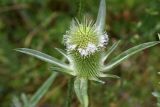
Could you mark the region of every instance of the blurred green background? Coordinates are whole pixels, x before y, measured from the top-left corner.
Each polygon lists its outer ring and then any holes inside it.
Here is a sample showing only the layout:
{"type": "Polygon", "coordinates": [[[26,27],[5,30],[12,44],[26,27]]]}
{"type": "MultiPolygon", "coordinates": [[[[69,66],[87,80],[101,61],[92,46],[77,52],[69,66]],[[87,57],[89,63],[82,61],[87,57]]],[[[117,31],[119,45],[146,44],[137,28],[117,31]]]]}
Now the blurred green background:
{"type": "MultiPolygon", "coordinates": [[[[71,21],[77,14],[79,4],[79,0],[0,0],[0,107],[11,107],[13,97],[25,93],[30,96],[35,92],[38,88],[47,78],[51,73],[48,64],[36,59],[14,51],[13,49],[23,47],[32,48],[49,54],[61,59],[61,56],[53,49],[56,47],[64,49],[63,40],[63,36],[68,28],[71,21]]],[[[159,70],[160,72],[160,45],[152,47],[140,53],[135,55],[121,64],[111,71],[111,73],[119,75],[122,79],[105,79],[106,83],[105,85],[99,84],[92,82],[89,87],[89,91],[91,107],[156,107],[156,98],[152,96],[152,92],[160,89],[158,83],[160,76],[156,75],[159,70]]],[[[160,0],[107,0],[107,9],[106,30],[109,34],[110,40],[109,44],[107,48],[111,46],[116,40],[122,40],[121,44],[114,53],[108,60],[112,58],[128,48],[144,42],[146,42],[158,40],[158,31],[160,34],[160,0]]],[[[62,74],[60,74],[50,89],[40,102],[37,107],[63,107],[66,98],[67,86],[67,82],[70,77],[62,74]]],[[[82,0],[82,12],[96,19],[99,4],[99,0],[82,0]]],[[[79,103],[74,95],[72,107],[78,107],[79,103]]]]}

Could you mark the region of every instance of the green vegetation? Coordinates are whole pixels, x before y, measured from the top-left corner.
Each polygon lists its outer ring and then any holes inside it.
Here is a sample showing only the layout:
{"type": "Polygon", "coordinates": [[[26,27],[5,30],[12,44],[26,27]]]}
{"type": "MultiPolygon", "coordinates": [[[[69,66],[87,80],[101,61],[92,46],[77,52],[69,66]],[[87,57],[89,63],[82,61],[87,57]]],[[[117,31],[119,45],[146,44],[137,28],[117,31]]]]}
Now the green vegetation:
{"type": "MultiPolygon", "coordinates": [[[[49,54],[61,60],[62,56],[53,48],[60,48],[65,49],[62,40],[66,30],[69,29],[70,22],[77,14],[79,5],[79,0],[46,0],[42,1],[36,0],[1,0],[0,3],[0,103],[0,107],[10,107],[13,100],[16,101],[16,98],[22,95],[22,99],[27,98],[23,93],[24,93],[30,98],[44,82],[54,72],[49,69],[49,65],[38,60],[32,57],[29,57],[22,54],[18,54],[12,49],[24,47],[35,49],[49,54]]],[[[137,106],[144,107],[156,107],[157,100],[152,94],[155,90],[159,93],[158,77],[157,73],[160,69],[159,63],[160,57],[160,47],[158,45],[144,51],[139,54],[135,55],[121,64],[110,72],[121,77],[119,80],[107,78],[102,81],[106,81],[106,85],[91,82],[92,87],[89,84],[89,94],[91,107],[133,107],[137,106]]],[[[157,35],[160,31],[160,0],[107,0],[107,9],[106,30],[108,33],[110,40],[107,49],[114,43],[119,40],[123,40],[106,62],[123,51],[133,46],[146,42],[159,40],[157,35]]],[[[67,98],[67,83],[70,78],[70,76],[59,74],[49,90],[41,100],[38,105],[38,107],[44,106],[53,107],[63,107],[67,98]]],[[[81,11],[85,14],[95,19],[97,15],[99,1],[87,0],[81,0],[81,4],[82,6],[81,11]]],[[[72,101],[72,107],[78,107],[79,103],[74,93],[72,101]]]]}

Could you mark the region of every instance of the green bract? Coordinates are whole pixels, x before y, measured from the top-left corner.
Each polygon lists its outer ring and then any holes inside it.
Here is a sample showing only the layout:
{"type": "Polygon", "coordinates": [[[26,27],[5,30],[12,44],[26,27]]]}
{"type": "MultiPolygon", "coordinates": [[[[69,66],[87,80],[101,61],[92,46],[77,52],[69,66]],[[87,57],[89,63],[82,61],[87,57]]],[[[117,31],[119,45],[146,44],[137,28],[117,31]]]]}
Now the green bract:
{"type": "Polygon", "coordinates": [[[55,49],[59,52],[68,60],[69,64],[68,63],[64,63],[57,59],[53,57],[38,51],[32,49],[20,48],[15,50],[35,57],[39,59],[49,63],[53,65],[51,69],[62,72],[70,75],[75,76],[75,80],[74,85],[75,91],[79,100],[83,106],[84,107],[88,107],[88,93],[87,95],[88,80],[94,80],[103,83],[105,83],[99,79],[102,77],[110,77],[117,78],[118,76],[110,74],[106,74],[104,73],[119,64],[123,61],[128,58],[132,55],[145,49],[160,43],[159,41],[155,41],[141,44],[132,48],[129,49],[121,54],[116,56],[113,60],[109,61],[107,65],[104,63],[105,61],[108,57],[115,49],[118,46],[119,42],[114,43],[112,47],[107,50],[109,51],[105,52],[104,49],[109,41],[107,33],[104,30],[105,25],[106,9],[105,0],[101,0],[100,6],[97,19],[95,23],[94,23],[85,18],[82,22],[83,23],[80,22],[76,19],[72,21],[70,28],[66,33],[64,36],[64,39],[66,47],[67,52],[64,51],[60,49],[55,49]]]}

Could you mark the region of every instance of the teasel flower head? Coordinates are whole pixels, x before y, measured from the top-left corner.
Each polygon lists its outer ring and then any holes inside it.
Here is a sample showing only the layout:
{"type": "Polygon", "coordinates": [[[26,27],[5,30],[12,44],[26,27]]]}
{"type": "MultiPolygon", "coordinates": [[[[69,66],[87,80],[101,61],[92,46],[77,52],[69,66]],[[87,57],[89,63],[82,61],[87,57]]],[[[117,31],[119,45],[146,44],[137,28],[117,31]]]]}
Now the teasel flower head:
{"type": "Polygon", "coordinates": [[[76,75],[83,78],[84,77],[91,80],[98,80],[98,76],[99,77],[103,74],[99,71],[101,71],[102,63],[101,64],[102,53],[104,50],[104,49],[108,43],[109,39],[106,31],[104,30],[106,10],[105,2],[106,1],[102,0],[100,6],[98,17],[95,23],[93,20],[86,18],[85,16],[81,22],[77,19],[72,20],[71,24],[69,29],[64,36],[64,42],[66,46],[67,53],[70,57],[72,60],[71,64],[74,70],[76,75]]]}
{"type": "Polygon", "coordinates": [[[103,47],[104,49],[108,42],[108,36],[106,32],[99,30],[99,27],[94,23],[95,22],[86,18],[84,18],[82,22],[80,22],[76,19],[72,21],[70,28],[66,33],[64,36],[64,39],[67,50],[69,53],[76,52],[82,56],[83,57],[87,57],[99,51],[102,51],[103,47]]]}

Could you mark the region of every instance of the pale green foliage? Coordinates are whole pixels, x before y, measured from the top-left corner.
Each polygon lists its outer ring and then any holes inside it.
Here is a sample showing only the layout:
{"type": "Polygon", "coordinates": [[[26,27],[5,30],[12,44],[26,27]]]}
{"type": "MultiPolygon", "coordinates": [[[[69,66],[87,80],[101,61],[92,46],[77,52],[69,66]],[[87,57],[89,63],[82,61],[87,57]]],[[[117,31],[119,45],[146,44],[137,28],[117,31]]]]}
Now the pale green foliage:
{"type": "Polygon", "coordinates": [[[120,42],[119,40],[118,42],[114,43],[111,47],[111,49],[110,47],[106,53],[105,52],[102,60],[104,64],[105,61],[108,57],[117,47],[120,42]]]}
{"type": "Polygon", "coordinates": [[[64,64],[62,61],[60,61],[57,59],[51,56],[44,53],[40,52],[36,50],[24,48],[20,48],[18,49],[14,49],[17,51],[30,55],[35,57],[44,61],[55,65],[61,68],[67,70],[63,72],[66,72],[64,73],[73,74],[69,71],[71,71],[71,68],[67,66],[69,65],[64,64]]]}
{"type": "Polygon", "coordinates": [[[57,75],[57,73],[53,73],[47,80],[38,90],[31,98],[30,103],[31,101],[31,106],[34,106],[32,107],[36,106],[36,105],[39,101],[44,95],[46,93],[53,82],[53,81],[57,75]]]}
{"type": "Polygon", "coordinates": [[[155,42],[150,42],[144,43],[129,49],[125,51],[116,57],[112,60],[105,66],[103,70],[104,72],[114,67],[120,63],[124,60],[128,58],[134,54],[143,50],[147,48],[151,47],[160,43],[160,41],[153,41],[155,42]]]}
{"type": "Polygon", "coordinates": [[[88,80],[85,78],[78,78],[78,76],[75,80],[74,84],[74,88],[76,93],[79,100],[83,106],[84,107],[88,107],[89,101],[88,100],[88,96],[87,92],[88,88],[88,80]]]}
{"type": "Polygon", "coordinates": [[[40,100],[45,94],[49,89],[51,86],[57,75],[57,73],[52,73],[51,75],[44,83],[35,93],[29,100],[25,94],[23,94],[22,93],[21,98],[23,102],[22,104],[19,99],[16,97],[13,99],[13,103],[14,105],[12,106],[17,107],[36,107],[36,106],[40,100]]]}
{"type": "Polygon", "coordinates": [[[96,22],[96,26],[97,25],[99,30],[102,31],[103,31],[105,26],[106,12],[106,5],[105,0],[101,0],[98,14],[96,22]]]}

